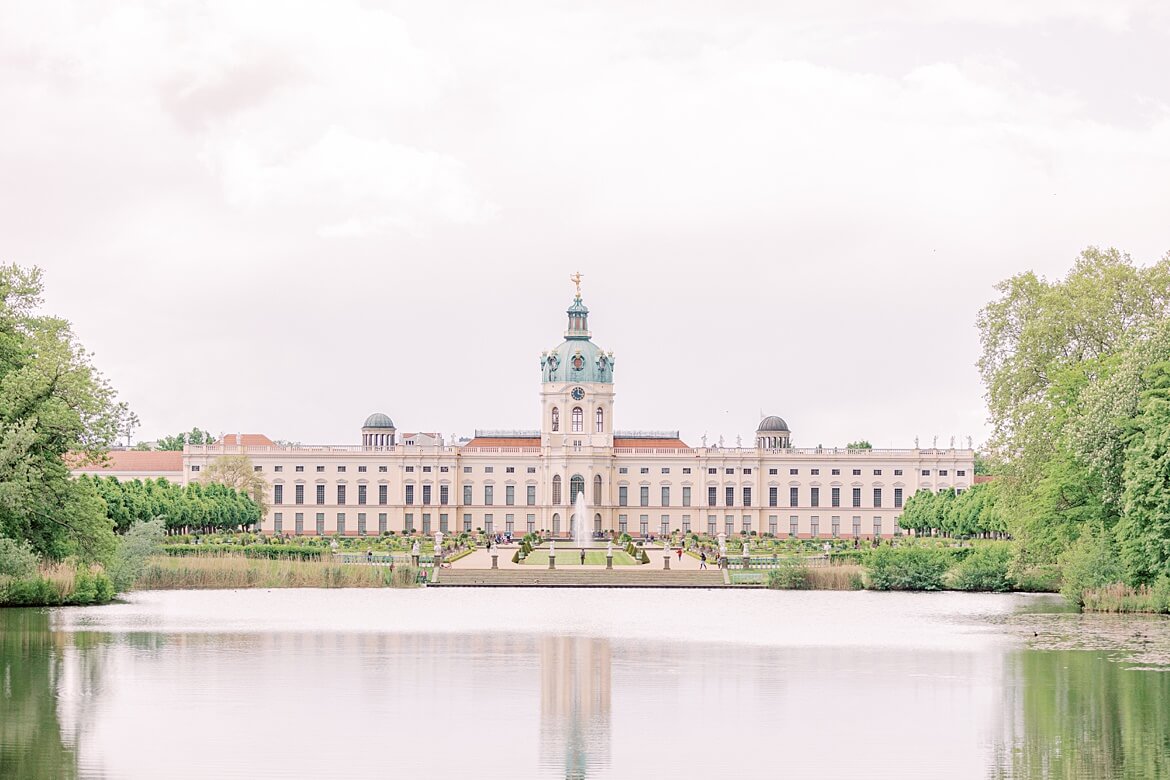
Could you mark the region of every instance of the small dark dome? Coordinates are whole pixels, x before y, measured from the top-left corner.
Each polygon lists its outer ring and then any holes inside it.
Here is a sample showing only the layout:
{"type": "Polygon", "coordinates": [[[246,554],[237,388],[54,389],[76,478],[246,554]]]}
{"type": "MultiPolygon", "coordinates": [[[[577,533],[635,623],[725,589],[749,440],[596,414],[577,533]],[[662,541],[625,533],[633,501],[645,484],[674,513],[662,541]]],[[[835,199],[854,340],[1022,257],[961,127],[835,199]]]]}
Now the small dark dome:
{"type": "Polygon", "coordinates": [[[395,429],[396,427],[390,417],[385,414],[379,412],[370,415],[365,421],[363,425],[363,429],[395,429]]]}
{"type": "Polygon", "coordinates": [[[789,432],[789,428],[784,420],[777,416],[766,416],[760,423],[757,430],[760,432],[789,432]]]}

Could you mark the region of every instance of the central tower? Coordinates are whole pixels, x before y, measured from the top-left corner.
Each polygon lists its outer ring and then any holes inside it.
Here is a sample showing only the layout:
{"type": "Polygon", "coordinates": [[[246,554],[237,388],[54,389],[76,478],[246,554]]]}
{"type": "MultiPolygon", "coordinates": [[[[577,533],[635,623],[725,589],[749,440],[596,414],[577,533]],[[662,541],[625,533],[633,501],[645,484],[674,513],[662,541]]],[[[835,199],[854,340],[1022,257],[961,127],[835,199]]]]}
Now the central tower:
{"type": "Polygon", "coordinates": [[[588,309],[583,303],[580,290],[581,275],[577,273],[570,277],[576,285],[576,296],[567,311],[568,323],[563,342],[557,347],[541,354],[542,384],[542,444],[555,450],[563,448],[572,452],[585,452],[588,448],[613,447],[613,426],[612,415],[614,395],[613,380],[614,358],[592,342],[588,322],[588,309]]]}

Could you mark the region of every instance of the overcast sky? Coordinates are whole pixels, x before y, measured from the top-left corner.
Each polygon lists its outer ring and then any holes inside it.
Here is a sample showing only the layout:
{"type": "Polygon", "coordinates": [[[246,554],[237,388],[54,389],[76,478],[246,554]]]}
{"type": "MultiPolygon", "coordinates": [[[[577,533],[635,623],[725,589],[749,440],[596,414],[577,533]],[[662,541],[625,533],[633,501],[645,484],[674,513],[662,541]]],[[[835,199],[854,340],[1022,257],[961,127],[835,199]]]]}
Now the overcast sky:
{"type": "Polygon", "coordinates": [[[594,340],[616,354],[617,428],[678,429],[694,445],[702,433],[750,442],[761,412],[785,417],[796,445],[836,445],[861,436],[883,447],[986,434],[974,320],[998,280],[1024,269],[1061,276],[1086,245],[1117,246],[1146,264],[1170,250],[1170,11],[1165,3],[1118,0],[826,0],[794,2],[505,2],[151,3],[33,0],[0,4],[0,260],[45,268],[47,310],[68,318],[104,373],[142,419],[142,440],[196,426],[315,443],[354,443],[367,413],[386,411],[402,429],[471,434],[475,428],[537,428],[540,353],[561,342],[573,271],[581,270],[594,340]]]}

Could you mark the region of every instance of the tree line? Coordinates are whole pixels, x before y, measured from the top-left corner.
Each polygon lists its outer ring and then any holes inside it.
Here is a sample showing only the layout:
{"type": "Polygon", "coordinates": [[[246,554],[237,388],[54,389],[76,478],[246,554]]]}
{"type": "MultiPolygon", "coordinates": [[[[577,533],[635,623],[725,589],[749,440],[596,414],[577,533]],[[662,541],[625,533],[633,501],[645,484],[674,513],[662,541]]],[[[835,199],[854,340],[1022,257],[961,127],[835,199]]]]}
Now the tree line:
{"type": "Polygon", "coordinates": [[[107,515],[117,533],[125,533],[138,521],[161,519],[168,533],[186,534],[194,532],[233,531],[247,530],[257,525],[261,518],[261,507],[246,494],[227,485],[215,483],[193,483],[181,486],[163,479],[123,481],[110,477],[83,475],[77,479],[88,481],[105,503],[107,515]]]}

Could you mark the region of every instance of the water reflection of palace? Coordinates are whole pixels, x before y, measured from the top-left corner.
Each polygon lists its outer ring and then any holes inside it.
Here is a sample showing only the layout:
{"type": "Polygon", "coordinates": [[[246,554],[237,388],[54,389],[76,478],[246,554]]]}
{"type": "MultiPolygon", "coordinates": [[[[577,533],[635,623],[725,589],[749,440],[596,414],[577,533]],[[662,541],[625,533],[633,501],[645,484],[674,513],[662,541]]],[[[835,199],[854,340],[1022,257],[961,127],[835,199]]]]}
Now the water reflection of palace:
{"type": "Polygon", "coordinates": [[[544,638],[541,642],[541,710],[540,759],[542,769],[558,772],[562,766],[565,778],[585,778],[595,771],[608,766],[610,757],[611,689],[611,648],[608,639],[560,636],[544,638]]]}

